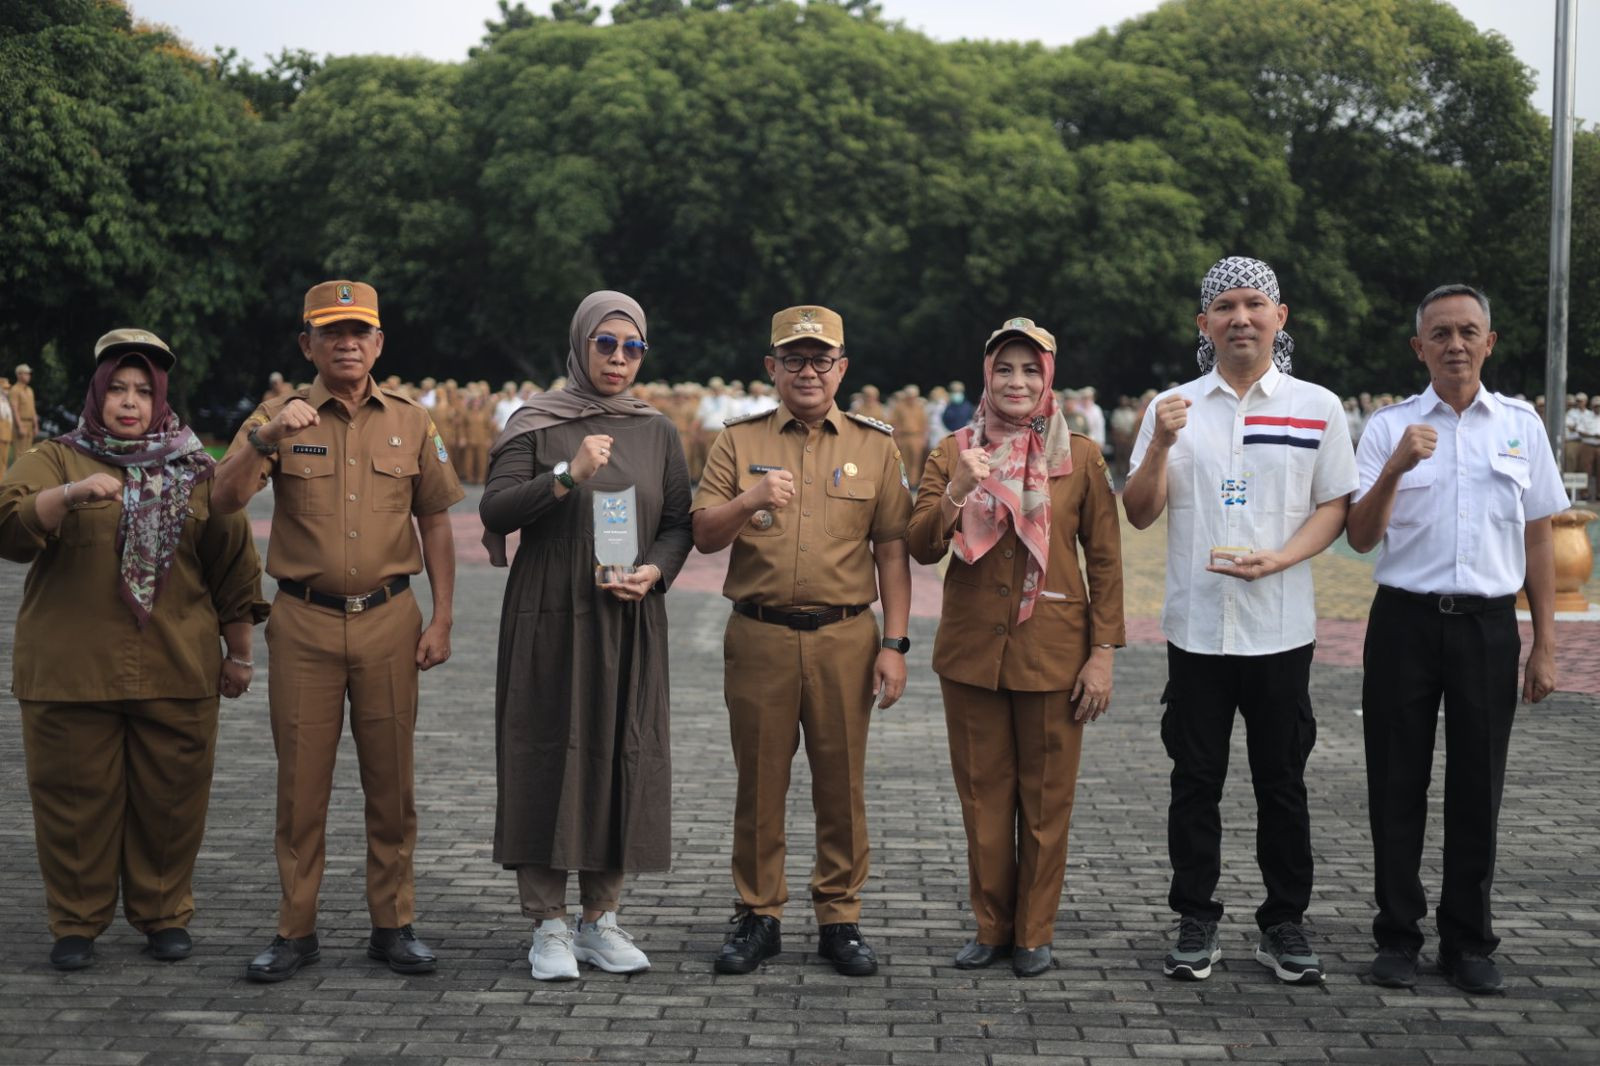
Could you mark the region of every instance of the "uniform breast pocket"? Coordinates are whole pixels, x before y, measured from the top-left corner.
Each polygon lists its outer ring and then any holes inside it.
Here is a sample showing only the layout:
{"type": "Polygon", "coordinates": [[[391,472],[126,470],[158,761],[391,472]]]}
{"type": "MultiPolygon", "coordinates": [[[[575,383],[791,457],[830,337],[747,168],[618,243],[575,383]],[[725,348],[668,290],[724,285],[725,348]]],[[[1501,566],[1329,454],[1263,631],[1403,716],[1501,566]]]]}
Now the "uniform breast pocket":
{"type": "Polygon", "coordinates": [[[1167,469],[1168,506],[1177,509],[1192,509],[1195,505],[1195,499],[1193,482],[1194,472],[1194,463],[1192,455],[1186,450],[1175,449],[1168,454],[1167,469]]]}
{"type": "Polygon", "coordinates": [[[292,454],[282,457],[280,464],[280,476],[274,489],[287,513],[305,515],[326,515],[334,513],[336,489],[332,457],[327,456],[292,454]]]}
{"type": "Polygon", "coordinates": [[[1291,446],[1284,449],[1289,453],[1286,458],[1287,464],[1284,486],[1284,512],[1291,514],[1304,514],[1313,509],[1312,488],[1318,450],[1291,446]]]}
{"type": "Polygon", "coordinates": [[[419,461],[415,454],[375,456],[372,463],[374,473],[371,493],[372,509],[376,511],[393,512],[409,511],[412,503],[414,480],[420,473],[419,461]]]}
{"type": "Polygon", "coordinates": [[[69,510],[65,516],[60,529],[60,538],[63,544],[76,547],[102,543],[114,542],[120,525],[121,509],[119,500],[105,499],[79,505],[69,510]]]}
{"type": "Polygon", "coordinates": [[[1430,490],[1435,480],[1435,470],[1431,464],[1425,462],[1401,477],[1396,490],[1394,507],[1391,512],[1390,525],[1403,528],[1419,526],[1433,517],[1431,503],[1433,495],[1430,490]]]}
{"type": "Polygon", "coordinates": [[[1528,461],[1516,458],[1496,456],[1492,461],[1492,468],[1495,475],[1489,488],[1490,496],[1488,508],[1492,518],[1504,523],[1521,525],[1525,521],[1524,495],[1531,483],[1531,473],[1528,461]]]}
{"type": "Polygon", "coordinates": [[[827,483],[824,507],[825,529],[829,535],[840,539],[857,540],[864,538],[869,530],[875,506],[877,487],[874,482],[860,477],[842,477],[838,484],[827,483]]]}
{"type": "MultiPolygon", "coordinates": [[[[785,525],[785,510],[761,509],[746,520],[739,531],[739,536],[752,538],[781,536],[785,525]]],[[[741,479],[739,489],[741,493],[748,491],[762,480],[762,476],[752,476],[748,475],[741,479]]],[[[788,510],[799,507],[798,499],[791,499],[788,510]]]]}

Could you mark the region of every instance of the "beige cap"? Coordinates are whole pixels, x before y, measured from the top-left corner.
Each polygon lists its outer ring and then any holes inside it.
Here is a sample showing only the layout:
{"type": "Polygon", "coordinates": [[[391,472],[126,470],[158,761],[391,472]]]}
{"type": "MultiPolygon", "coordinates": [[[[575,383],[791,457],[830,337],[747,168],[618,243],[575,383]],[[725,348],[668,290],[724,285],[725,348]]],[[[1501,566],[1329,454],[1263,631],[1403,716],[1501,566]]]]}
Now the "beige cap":
{"type": "Polygon", "coordinates": [[[1031,319],[1023,317],[1015,317],[1008,320],[998,329],[991,334],[984,348],[985,356],[994,350],[1004,339],[1014,336],[1024,337],[1054,355],[1057,351],[1057,345],[1053,334],[1039,326],[1031,319]]]}
{"type": "Polygon", "coordinates": [[[23,363],[16,366],[14,370],[15,373],[26,373],[31,374],[33,369],[27,364],[23,363]]]}
{"type": "Polygon", "coordinates": [[[153,364],[169,371],[174,367],[176,360],[168,345],[156,335],[148,331],[136,328],[119,328],[105,334],[95,343],[94,356],[96,364],[105,359],[132,351],[138,351],[149,357],[153,364]]]}
{"type": "Polygon", "coordinates": [[[841,315],[827,308],[814,305],[801,305],[784,309],[772,317],[771,346],[775,348],[795,341],[808,339],[819,340],[831,347],[844,347],[844,333],[841,315]]]}

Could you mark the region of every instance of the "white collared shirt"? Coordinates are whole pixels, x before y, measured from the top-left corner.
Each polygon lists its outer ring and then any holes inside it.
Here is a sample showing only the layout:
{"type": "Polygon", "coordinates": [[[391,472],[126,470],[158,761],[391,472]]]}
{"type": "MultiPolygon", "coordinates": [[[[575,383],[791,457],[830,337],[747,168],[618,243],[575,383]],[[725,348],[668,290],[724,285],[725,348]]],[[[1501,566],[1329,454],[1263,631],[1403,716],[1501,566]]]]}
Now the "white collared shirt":
{"type": "Polygon", "coordinates": [[[1435,453],[1400,478],[1374,577],[1375,582],[1414,592],[1495,597],[1515,594],[1525,583],[1524,525],[1566,509],[1569,502],[1541,419],[1531,405],[1482,388],[1460,416],[1429,386],[1424,392],[1383,409],[1374,416],[1363,433],[1357,457],[1360,480],[1357,501],[1369,491],[1409,425],[1427,423],[1438,432],[1435,453]]]}
{"type": "Polygon", "coordinates": [[[1304,646],[1316,640],[1316,617],[1310,560],[1252,582],[1207,571],[1212,547],[1280,550],[1319,505],[1349,494],[1357,485],[1354,453],[1342,404],[1332,392],[1272,368],[1240,398],[1215,370],[1159,397],[1148,406],[1130,461],[1130,475],[1139,468],[1153,437],[1156,405],[1168,395],[1179,394],[1191,401],[1187,422],[1167,456],[1168,552],[1162,626],[1166,638],[1179,648],[1196,654],[1266,655],[1304,646]]]}

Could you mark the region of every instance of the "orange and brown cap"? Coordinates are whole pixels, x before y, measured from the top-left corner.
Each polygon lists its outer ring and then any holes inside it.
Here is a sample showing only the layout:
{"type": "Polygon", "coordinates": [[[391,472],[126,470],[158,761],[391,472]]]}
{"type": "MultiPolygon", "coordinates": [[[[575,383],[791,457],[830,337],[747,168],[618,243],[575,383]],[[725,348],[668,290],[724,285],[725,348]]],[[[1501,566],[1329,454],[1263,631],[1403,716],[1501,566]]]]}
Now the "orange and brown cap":
{"type": "Polygon", "coordinates": [[[344,320],[357,320],[381,328],[378,309],[378,299],[375,289],[367,283],[345,280],[334,280],[317,284],[306,292],[302,318],[313,326],[321,326],[344,320]]]}

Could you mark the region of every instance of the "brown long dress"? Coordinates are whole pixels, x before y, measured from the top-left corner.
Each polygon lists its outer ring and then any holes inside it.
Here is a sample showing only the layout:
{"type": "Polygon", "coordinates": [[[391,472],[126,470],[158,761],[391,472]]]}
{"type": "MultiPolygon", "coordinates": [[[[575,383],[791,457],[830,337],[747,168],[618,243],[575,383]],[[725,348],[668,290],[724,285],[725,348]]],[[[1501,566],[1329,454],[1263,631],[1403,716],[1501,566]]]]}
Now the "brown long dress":
{"type": "Polygon", "coordinates": [[[668,418],[596,416],[527,433],[513,440],[494,458],[479,510],[486,529],[502,534],[521,529],[520,544],[511,565],[501,620],[496,692],[498,790],[494,859],[505,867],[533,865],[558,869],[631,872],[667,869],[670,863],[671,823],[667,615],[662,593],[678,573],[692,545],[689,481],[681,445],[668,418]],[[594,584],[592,495],[635,485],[641,565],[650,562],[661,569],[662,583],[640,603],[624,603],[594,584]],[[614,437],[610,463],[560,500],[554,496],[553,466],[574,456],[585,436],[602,433],[614,437]]]}

